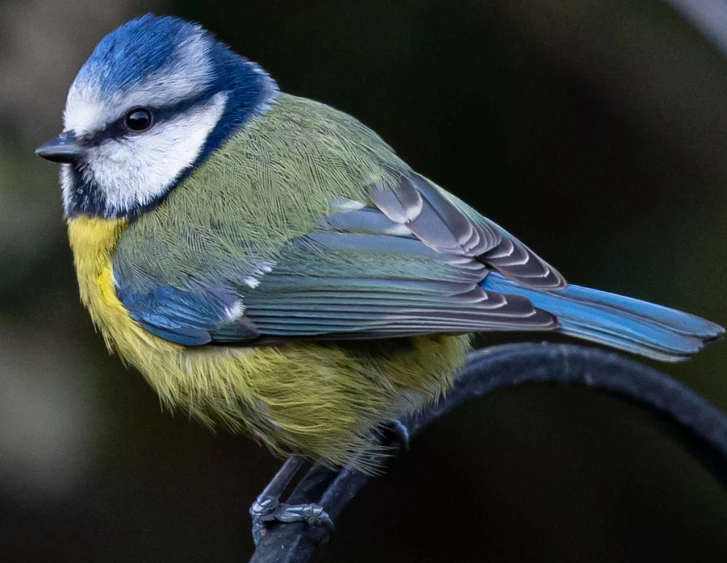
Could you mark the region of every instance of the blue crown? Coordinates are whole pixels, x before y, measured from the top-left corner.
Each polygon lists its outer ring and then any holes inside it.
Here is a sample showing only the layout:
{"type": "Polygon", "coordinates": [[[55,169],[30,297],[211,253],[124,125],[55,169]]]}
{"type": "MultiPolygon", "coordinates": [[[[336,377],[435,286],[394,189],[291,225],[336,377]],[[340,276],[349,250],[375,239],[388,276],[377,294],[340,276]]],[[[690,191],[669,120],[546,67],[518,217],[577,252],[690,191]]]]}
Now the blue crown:
{"type": "Polygon", "coordinates": [[[194,36],[202,36],[215,43],[211,35],[199,26],[172,16],[156,16],[152,14],[147,14],[126,23],[107,35],[100,41],[87,61],[78,73],[77,79],[78,83],[94,83],[100,87],[102,91],[114,91],[127,88],[154,72],[177,63],[179,45],[194,36]]]}

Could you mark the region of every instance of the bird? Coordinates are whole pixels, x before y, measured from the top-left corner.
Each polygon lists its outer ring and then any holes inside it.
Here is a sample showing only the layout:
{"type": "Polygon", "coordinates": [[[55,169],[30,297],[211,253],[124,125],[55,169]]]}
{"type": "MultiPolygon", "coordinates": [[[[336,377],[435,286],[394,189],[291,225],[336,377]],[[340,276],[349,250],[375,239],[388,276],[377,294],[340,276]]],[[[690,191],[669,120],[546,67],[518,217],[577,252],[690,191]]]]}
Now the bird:
{"type": "Polygon", "coordinates": [[[475,333],[517,331],[558,332],[659,361],[683,361],[723,334],[725,329],[700,317],[636,299],[567,283],[560,273],[510,233],[405,163],[381,137],[350,115],[315,101],[285,93],[262,67],[236,53],[199,24],[174,17],[146,14],[121,25],[99,42],[70,85],[60,135],[37,148],[37,155],[60,164],[62,203],[82,301],[109,348],[143,375],[169,409],[185,412],[212,427],[248,434],[280,456],[297,456],[323,464],[373,471],[384,454],[374,436],[388,423],[437,399],[451,387],[475,333]]]}

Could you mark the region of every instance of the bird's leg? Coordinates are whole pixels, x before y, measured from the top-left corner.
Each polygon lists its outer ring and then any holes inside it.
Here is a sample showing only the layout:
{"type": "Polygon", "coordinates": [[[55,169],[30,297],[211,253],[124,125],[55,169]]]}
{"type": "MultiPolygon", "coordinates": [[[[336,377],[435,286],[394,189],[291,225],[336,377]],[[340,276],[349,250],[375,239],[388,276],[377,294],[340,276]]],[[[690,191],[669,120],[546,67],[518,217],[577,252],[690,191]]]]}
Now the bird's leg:
{"type": "Polygon", "coordinates": [[[257,545],[267,523],[272,522],[306,522],[310,525],[319,525],[325,527],[330,536],[335,528],[330,518],[320,505],[313,504],[291,505],[280,502],[281,496],[303,464],[303,459],[296,457],[289,457],[270,482],[252,505],[249,512],[252,517],[252,532],[254,543],[257,545]]]}
{"type": "MultiPolygon", "coordinates": [[[[329,537],[333,534],[334,526],[330,517],[320,505],[314,504],[288,504],[279,502],[283,493],[304,463],[303,458],[290,456],[251,506],[249,511],[252,518],[252,532],[254,543],[258,544],[267,524],[273,522],[291,523],[296,522],[306,522],[310,525],[318,525],[324,527],[329,537]]],[[[408,428],[400,419],[393,419],[383,426],[383,442],[398,446],[399,451],[405,451],[409,449],[410,438],[408,428]]]]}

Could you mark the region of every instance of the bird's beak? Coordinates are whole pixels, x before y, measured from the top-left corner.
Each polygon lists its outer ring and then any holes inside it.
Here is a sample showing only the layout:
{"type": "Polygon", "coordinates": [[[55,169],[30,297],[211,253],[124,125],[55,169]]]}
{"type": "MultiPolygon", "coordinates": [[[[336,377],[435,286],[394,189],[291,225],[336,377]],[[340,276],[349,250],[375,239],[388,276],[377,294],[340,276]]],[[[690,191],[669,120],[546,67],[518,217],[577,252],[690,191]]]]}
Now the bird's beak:
{"type": "Polygon", "coordinates": [[[72,163],[82,156],[83,152],[83,148],[79,145],[74,132],[69,130],[62,133],[56,137],[38,147],[34,152],[39,156],[50,161],[60,163],[72,163]]]}

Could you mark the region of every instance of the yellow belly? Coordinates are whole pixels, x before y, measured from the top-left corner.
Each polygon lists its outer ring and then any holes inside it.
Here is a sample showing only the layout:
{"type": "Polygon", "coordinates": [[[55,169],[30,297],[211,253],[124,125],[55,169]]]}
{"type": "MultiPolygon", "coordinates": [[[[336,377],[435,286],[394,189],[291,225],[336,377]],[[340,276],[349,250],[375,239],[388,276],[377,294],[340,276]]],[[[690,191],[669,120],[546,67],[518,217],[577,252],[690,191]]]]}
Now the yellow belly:
{"type": "Polygon", "coordinates": [[[132,319],[116,296],[111,259],[117,240],[128,226],[127,221],[80,217],[69,221],[68,226],[82,301],[102,333],[108,347],[141,372],[168,407],[182,408],[211,426],[220,424],[234,431],[245,431],[264,443],[275,453],[304,455],[314,460],[336,465],[352,463],[362,469],[373,469],[379,452],[371,442],[371,432],[374,427],[403,412],[410,411],[435,398],[451,385],[453,371],[462,365],[469,343],[468,336],[432,336],[386,341],[326,345],[299,343],[276,347],[249,348],[225,346],[183,347],[150,334],[132,319]]]}

